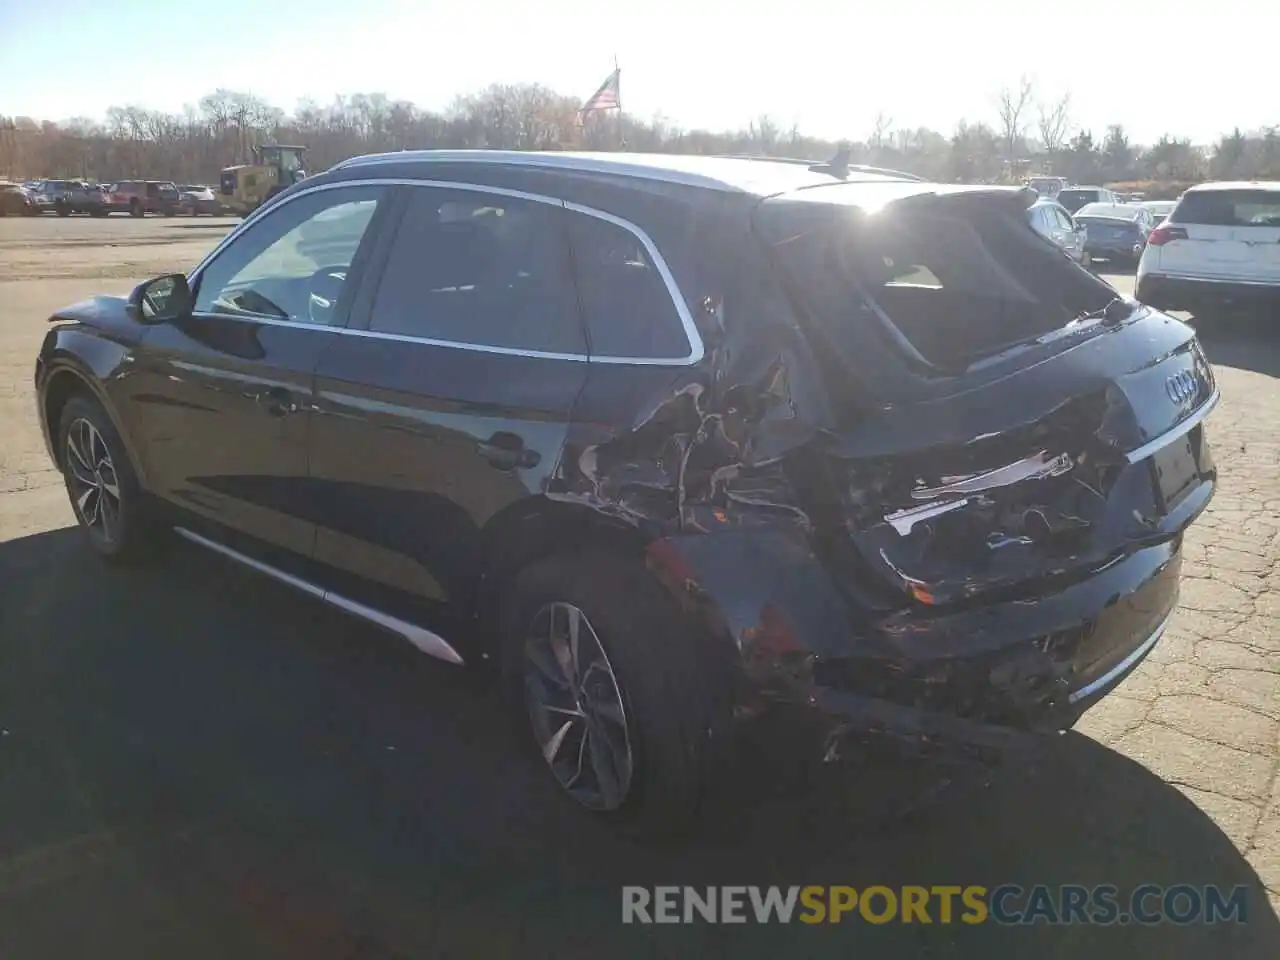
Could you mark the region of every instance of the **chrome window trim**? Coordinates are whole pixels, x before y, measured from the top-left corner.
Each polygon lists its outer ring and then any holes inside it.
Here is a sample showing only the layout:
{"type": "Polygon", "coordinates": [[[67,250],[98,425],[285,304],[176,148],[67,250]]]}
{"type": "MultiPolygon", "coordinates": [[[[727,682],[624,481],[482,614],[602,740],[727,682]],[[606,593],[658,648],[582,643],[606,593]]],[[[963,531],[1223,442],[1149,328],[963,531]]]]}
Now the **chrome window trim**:
{"type": "MultiPolygon", "coordinates": [[[[369,179],[338,181],[311,186],[281,200],[275,207],[321,191],[362,186],[400,186],[460,190],[508,197],[557,206],[565,210],[604,220],[627,231],[639,240],[655,266],[674,305],[690,349],[685,357],[663,358],[561,353],[460,342],[275,319],[204,313],[198,315],[276,326],[325,331],[341,335],[405,342],[507,356],[606,364],[646,366],[694,366],[705,357],[705,347],[687,303],[669,267],[651,237],[636,224],[608,212],[557,198],[514,189],[457,181],[420,180],[404,178],[369,179]]],[[[264,215],[261,207],[224,237],[188,275],[188,283],[194,288],[207,265],[230,243],[264,215]]]]}

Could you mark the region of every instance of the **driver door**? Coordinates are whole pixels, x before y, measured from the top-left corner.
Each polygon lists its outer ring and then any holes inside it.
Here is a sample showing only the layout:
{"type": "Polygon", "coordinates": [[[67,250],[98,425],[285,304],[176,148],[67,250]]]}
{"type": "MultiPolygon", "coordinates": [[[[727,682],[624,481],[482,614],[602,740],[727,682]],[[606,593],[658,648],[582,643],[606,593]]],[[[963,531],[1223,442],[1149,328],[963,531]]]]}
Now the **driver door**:
{"type": "Polygon", "coordinates": [[[191,277],[195,306],[192,316],[148,328],[135,361],[130,394],[140,431],[149,487],[167,501],[267,545],[310,557],[316,528],[306,504],[309,423],[313,407],[313,370],[343,324],[362,266],[385,213],[386,187],[362,185],[306,192],[279,205],[236,235],[191,277]]]}

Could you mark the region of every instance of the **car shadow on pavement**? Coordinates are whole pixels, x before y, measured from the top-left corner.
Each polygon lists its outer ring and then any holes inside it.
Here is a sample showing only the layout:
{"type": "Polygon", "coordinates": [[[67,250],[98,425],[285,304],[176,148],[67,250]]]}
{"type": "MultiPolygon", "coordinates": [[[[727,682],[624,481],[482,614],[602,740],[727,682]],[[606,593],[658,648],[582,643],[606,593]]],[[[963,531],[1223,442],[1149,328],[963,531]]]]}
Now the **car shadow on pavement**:
{"type": "Polygon", "coordinates": [[[1254,871],[1215,823],[1183,795],[1136,763],[1076,733],[1054,739],[1041,759],[968,777],[907,815],[936,768],[886,760],[777,781],[752,770],[724,790],[723,828],[684,848],[649,846],[622,838],[559,801],[539,769],[514,748],[506,715],[482,679],[426,659],[407,645],[191,547],[175,545],[158,566],[134,570],[107,569],[90,556],[76,529],[65,529],[0,544],[0,957],[295,958],[795,956],[958,957],[1268,957],[1280,956],[1280,924],[1254,871]],[[784,925],[622,925],[622,885],[1001,885],[1246,885],[1247,923],[1026,927],[932,923],[784,925]]]}
{"type": "Polygon", "coordinates": [[[1104,275],[1112,275],[1130,277],[1136,276],[1137,270],[1137,264],[1133,262],[1118,261],[1094,260],[1092,266],[1094,272],[1104,275]]]}
{"type": "Polygon", "coordinates": [[[1280,375],[1280,313],[1275,316],[1204,316],[1194,318],[1192,322],[1211,362],[1215,365],[1247,370],[1275,377],[1280,375]]]}

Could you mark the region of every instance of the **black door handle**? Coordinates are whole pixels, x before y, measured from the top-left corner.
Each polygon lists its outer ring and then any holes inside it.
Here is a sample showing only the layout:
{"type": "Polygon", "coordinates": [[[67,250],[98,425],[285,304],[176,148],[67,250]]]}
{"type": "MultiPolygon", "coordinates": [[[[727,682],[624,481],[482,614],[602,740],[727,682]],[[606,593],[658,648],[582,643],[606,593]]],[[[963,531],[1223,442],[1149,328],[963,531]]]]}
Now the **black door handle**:
{"type": "Polygon", "coordinates": [[[280,387],[272,387],[258,394],[256,400],[266,411],[270,415],[276,417],[282,417],[297,411],[298,406],[290,391],[280,387]]]}
{"type": "Polygon", "coordinates": [[[520,436],[507,432],[497,432],[487,440],[477,443],[477,453],[496,469],[502,470],[527,469],[536,466],[540,461],[540,455],[537,451],[526,448],[520,436]]]}

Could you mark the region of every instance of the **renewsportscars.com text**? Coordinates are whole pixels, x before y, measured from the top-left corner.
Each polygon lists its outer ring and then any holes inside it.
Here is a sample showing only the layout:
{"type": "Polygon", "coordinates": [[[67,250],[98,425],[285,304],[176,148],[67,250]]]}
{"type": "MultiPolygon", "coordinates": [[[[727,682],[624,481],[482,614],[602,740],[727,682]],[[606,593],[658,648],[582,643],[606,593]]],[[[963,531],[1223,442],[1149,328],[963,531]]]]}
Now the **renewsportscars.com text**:
{"type": "Polygon", "coordinates": [[[981,885],[883,886],[731,886],[709,887],[663,886],[626,886],[622,888],[622,923],[776,923],[830,924],[843,922],[944,924],[1065,925],[1247,923],[1247,889],[1185,884],[1166,886],[1143,884],[1123,893],[1116,885],[1038,885],[1027,887],[1007,884],[989,888],[981,885]]]}

